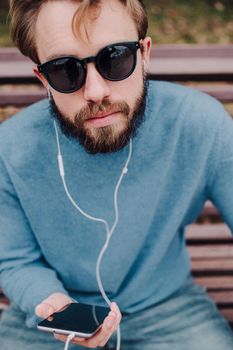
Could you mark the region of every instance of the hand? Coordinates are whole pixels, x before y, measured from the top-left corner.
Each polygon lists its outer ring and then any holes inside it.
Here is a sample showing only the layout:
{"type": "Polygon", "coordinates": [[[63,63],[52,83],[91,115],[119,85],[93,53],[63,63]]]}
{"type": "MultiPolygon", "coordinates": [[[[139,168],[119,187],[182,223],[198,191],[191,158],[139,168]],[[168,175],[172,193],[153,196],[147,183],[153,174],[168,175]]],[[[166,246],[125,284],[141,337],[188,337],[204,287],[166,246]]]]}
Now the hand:
{"type": "MultiPolygon", "coordinates": [[[[108,315],[105,319],[103,323],[101,328],[91,337],[87,339],[86,338],[82,338],[76,337],[72,339],[72,343],[80,345],[85,347],[92,348],[101,347],[105,346],[105,345],[113,333],[116,331],[121,320],[121,314],[119,309],[116,303],[113,302],[111,305],[111,310],[108,315]]],[[[61,341],[66,342],[67,338],[67,336],[55,334],[55,338],[61,341]]]]}
{"type": "Polygon", "coordinates": [[[47,318],[52,314],[60,309],[61,309],[68,304],[72,302],[72,300],[66,295],[62,293],[54,293],[44,300],[43,300],[41,304],[37,305],[35,309],[35,312],[37,316],[43,318],[47,318]]]}

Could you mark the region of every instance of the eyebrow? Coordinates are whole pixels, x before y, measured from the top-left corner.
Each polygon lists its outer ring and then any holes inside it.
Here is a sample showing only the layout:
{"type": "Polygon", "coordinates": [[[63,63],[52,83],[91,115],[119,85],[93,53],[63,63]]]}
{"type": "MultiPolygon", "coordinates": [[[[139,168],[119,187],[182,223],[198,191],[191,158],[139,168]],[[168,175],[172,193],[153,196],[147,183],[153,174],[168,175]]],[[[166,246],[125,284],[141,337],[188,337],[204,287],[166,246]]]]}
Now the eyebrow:
{"type": "Polygon", "coordinates": [[[67,57],[73,57],[81,59],[75,54],[65,53],[63,54],[57,54],[49,55],[46,60],[47,61],[53,60],[58,58],[67,57]]]}

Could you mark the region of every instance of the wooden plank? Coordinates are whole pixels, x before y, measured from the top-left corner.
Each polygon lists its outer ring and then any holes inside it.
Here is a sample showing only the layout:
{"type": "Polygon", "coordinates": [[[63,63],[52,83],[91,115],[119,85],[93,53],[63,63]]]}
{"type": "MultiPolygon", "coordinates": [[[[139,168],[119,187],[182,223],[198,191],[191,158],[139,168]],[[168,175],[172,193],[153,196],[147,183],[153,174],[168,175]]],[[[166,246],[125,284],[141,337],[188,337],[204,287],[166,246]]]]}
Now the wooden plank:
{"type": "MultiPolygon", "coordinates": [[[[41,90],[35,91],[25,90],[19,91],[15,91],[13,89],[6,91],[0,91],[0,106],[2,107],[11,105],[18,106],[25,106],[32,103],[36,102],[42,99],[46,96],[46,92],[42,87],[41,90]]],[[[221,91],[219,93],[217,90],[213,93],[212,88],[210,94],[214,97],[222,101],[222,102],[226,101],[233,101],[233,87],[230,87],[230,89],[225,97],[224,96],[221,91]]],[[[219,213],[217,209],[213,207],[205,207],[201,215],[204,217],[206,216],[215,218],[219,217],[219,213]]],[[[202,86],[195,86],[195,88],[208,93],[208,87],[203,88],[202,86]]],[[[30,79],[27,83],[31,82],[30,79]]],[[[14,83],[18,80],[16,79],[14,83]]],[[[23,81],[18,81],[20,83],[23,81]]],[[[38,80],[38,84],[40,84],[39,82],[38,80]]]]}
{"type": "MultiPolygon", "coordinates": [[[[233,58],[233,45],[209,44],[161,44],[157,44],[152,47],[151,58],[157,57],[160,58],[168,57],[177,58],[188,58],[192,59],[196,57],[205,58],[207,57],[218,58],[226,57],[233,58]]],[[[17,61],[22,60],[30,60],[24,56],[19,52],[17,48],[13,47],[11,48],[0,48],[0,61],[17,60],[17,61]]]]}
{"type": "Polygon", "coordinates": [[[186,237],[189,242],[193,242],[197,241],[205,240],[214,241],[212,240],[218,241],[222,240],[229,241],[233,243],[233,237],[231,232],[227,225],[222,223],[218,223],[216,224],[192,224],[187,227],[187,233],[186,237]]]}
{"type": "Polygon", "coordinates": [[[233,275],[231,276],[224,276],[204,277],[195,277],[195,279],[196,283],[205,287],[210,291],[213,290],[228,290],[232,291],[233,289],[233,275]]]}
{"type": "Polygon", "coordinates": [[[30,59],[22,55],[16,47],[1,47],[0,50],[0,62],[9,61],[30,61],[30,59]]]}
{"type": "Polygon", "coordinates": [[[152,48],[151,57],[155,57],[164,58],[168,57],[171,58],[188,58],[192,59],[197,57],[202,58],[210,57],[215,58],[222,58],[226,57],[233,58],[233,45],[223,45],[219,44],[215,45],[211,44],[212,45],[200,44],[165,44],[161,45],[154,45],[152,48]]]}
{"type": "Polygon", "coordinates": [[[231,323],[233,323],[233,311],[232,309],[228,309],[229,308],[225,309],[220,309],[221,314],[231,323]]]}
{"type": "MultiPolygon", "coordinates": [[[[184,81],[193,79],[197,81],[204,80],[219,81],[223,79],[227,81],[232,81],[233,76],[232,72],[233,64],[233,45],[164,45],[152,47],[151,62],[149,69],[151,79],[176,80],[184,81]]],[[[226,102],[231,97],[224,94],[224,96],[218,96],[218,99],[226,98],[226,102]]],[[[216,96],[215,91],[212,96],[216,96]]]]}
{"type": "Polygon", "coordinates": [[[232,58],[223,58],[219,59],[207,58],[183,59],[171,57],[172,58],[152,58],[149,67],[149,73],[154,75],[158,74],[166,76],[173,75],[210,75],[214,74],[216,75],[227,74],[231,75],[233,72],[233,62],[232,58]]]}
{"type": "Polygon", "coordinates": [[[219,291],[215,292],[213,291],[209,291],[208,294],[218,305],[231,304],[232,304],[232,313],[233,311],[233,290],[231,291],[219,291]]]}
{"type": "Polygon", "coordinates": [[[10,91],[0,91],[0,106],[5,107],[3,106],[8,106],[13,105],[19,107],[28,105],[38,101],[46,97],[46,93],[45,89],[43,89],[36,91],[14,91],[13,89],[10,91]]]}
{"type": "Polygon", "coordinates": [[[188,250],[192,259],[198,259],[203,258],[207,259],[214,258],[233,258],[233,244],[206,244],[202,245],[188,245],[188,250]]]}
{"type": "MultiPolygon", "coordinates": [[[[229,81],[233,80],[233,59],[223,59],[220,61],[215,61],[211,59],[203,61],[203,59],[195,59],[195,61],[170,58],[172,59],[152,59],[149,65],[149,78],[153,80],[159,80],[184,81],[191,80],[198,81],[202,80],[217,81],[224,80],[229,81]]],[[[28,82],[33,83],[37,83],[37,80],[32,71],[33,64],[27,61],[9,62],[2,61],[0,67],[0,83],[13,83],[11,82],[23,83],[28,82]]],[[[230,100],[231,91],[227,93],[226,100],[230,100]]],[[[221,91],[221,96],[226,96],[226,91],[221,91]]],[[[211,91],[212,96],[216,96],[216,91],[211,91]]]]}
{"type": "Polygon", "coordinates": [[[34,74],[32,70],[33,64],[29,61],[2,61],[0,65],[0,83],[4,84],[13,82],[16,83],[37,83],[38,79],[34,76],[34,74]]]}
{"type": "Polygon", "coordinates": [[[216,272],[220,274],[225,272],[226,273],[232,273],[233,276],[233,259],[207,259],[203,258],[201,259],[193,259],[192,262],[192,270],[194,273],[197,272],[208,274],[208,272],[216,272]]]}
{"type": "Polygon", "coordinates": [[[34,76],[32,69],[34,65],[31,61],[26,60],[18,61],[14,61],[8,60],[10,61],[2,61],[0,67],[0,75],[2,78],[7,77],[22,76],[29,77],[34,76]]]}

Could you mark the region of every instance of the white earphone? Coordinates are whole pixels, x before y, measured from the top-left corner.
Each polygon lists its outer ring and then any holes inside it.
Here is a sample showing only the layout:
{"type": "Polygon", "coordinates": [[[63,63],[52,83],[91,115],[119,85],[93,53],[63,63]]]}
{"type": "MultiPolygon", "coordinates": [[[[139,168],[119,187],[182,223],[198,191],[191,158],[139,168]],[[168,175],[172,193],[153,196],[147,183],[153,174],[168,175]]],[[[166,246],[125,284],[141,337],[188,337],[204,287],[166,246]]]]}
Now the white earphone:
{"type": "Polygon", "coordinates": [[[47,90],[48,99],[51,100],[51,96],[52,97],[50,85],[48,84],[46,88],[47,90]]]}
{"type": "Polygon", "coordinates": [[[149,67],[147,62],[144,60],[143,59],[143,63],[144,71],[147,73],[149,71],[149,67]]]}
{"type": "MultiPolygon", "coordinates": [[[[132,156],[132,139],[130,139],[129,148],[129,152],[128,156],[117,183],[114,193],[114,199],[115,219],[113,224],[110,229],[108,222],[101,218],[94,217],[85,212],[74,200],[71,195],[67,187],[65,179],[65,172],[59,136],[57,125],[54,119],[54,125],[56,136],[58,155],[57,154],[59,170],[65,192],[70,201],[75,208],[84,216],[88,219],[94,221],[103,223],[105,227],[106,233],[106,240],[99,254],[96,265],[96,277],[99,289],[102,296],[106,303],[110,306],[111,302],[106,294],[105,290],[104,290],[100,274],[100,267],[103,256],[108,247],[111,237],[119,221],[118,198],[118,194],[120,186],[124,176],[128,173],[128,166],[132,156]]],[[[120,330],[120,326],[118,326],[117,333],[117,343],[116,350],[120,350],[121,336],[120,330]]],[[[70,342],[74,335],[71,334],[68,338],[65,346],[65,350],[67,350],[70,342]]],[[[48,95],[51,99],[51,93],[48,89],[48,95]]]]}

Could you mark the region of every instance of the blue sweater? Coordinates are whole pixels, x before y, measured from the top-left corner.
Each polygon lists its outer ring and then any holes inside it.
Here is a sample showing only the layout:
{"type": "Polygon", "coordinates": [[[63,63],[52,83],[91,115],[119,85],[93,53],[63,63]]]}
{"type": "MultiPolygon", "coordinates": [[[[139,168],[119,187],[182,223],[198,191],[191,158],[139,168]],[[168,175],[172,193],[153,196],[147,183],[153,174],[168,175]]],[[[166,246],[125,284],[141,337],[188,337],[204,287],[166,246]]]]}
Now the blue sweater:
{"type": "MultiPolygon", "coordinates": [[[[122,312],[131,313],[141,310],[161,301],[179,288],[190,272],[190,264],[185,245],[185,227],[195,220],[205,201],[209,198],[219,208],[225,221],[233,232],[233,122],[220,104],[209,96],[188,88],[163,82],[150,83],[148,103],[144,122],[133,141],[133,151],[128,173],[124,178],[119,193],[119,221],[101,265],[101,275],[105,290],[110,299],[117,302],[122,312]]],[[[95,274],[96,259],[105,240],[105,230],[103,224],[90,221],[76,211],[65,194],[58,169],[57,158],[57,148],[52,118],[49,114],[48,101],[45,100],[27,108],[0,126],[0,285],[11,301],[27,314],[27,325],[34,326],[37,320],[34,314],[34,307],[53,292],[65,292],[80,302],[105,304],[99,292],[95,274]]],[[[88,155],[79,143],[61,134],[60,139],[66,174],[67,185],[74,199],[90,215],[106,219],[111,227],[114,221],[114,189],[128,155],[128,146],[113,154],[88,155]]]]}

